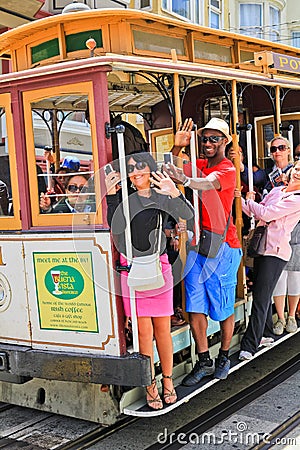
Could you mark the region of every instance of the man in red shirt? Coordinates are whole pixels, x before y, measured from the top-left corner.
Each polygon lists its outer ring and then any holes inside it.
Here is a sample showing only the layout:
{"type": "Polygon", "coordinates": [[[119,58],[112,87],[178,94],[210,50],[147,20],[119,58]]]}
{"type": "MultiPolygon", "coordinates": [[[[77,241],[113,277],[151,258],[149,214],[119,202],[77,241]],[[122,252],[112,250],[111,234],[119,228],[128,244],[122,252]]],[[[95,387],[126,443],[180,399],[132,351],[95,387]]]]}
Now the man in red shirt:
{"type": "MultiPolygon", "coordinates": [[[[186,163],[184,172],[174,166],[169,166],[169,173],[176,181],[193,190],[201,191],[200,209],[202,207],[202,228],[223,235],[229,218],[228,227],[225,238],[216,256],[211,258],[198,253],[196,241],[192,242],[184,271],[186,296],[186,310],[189,314],[192,333],[197,346],[198,360],[190,374],[183,379],[182,384],[186,386],[196,385],[203,377],[214,374],[215,378],[226,379],[230,368],[230,361],[228,356],[230,344],[234,329],[234,314],[235,292],[237,280],[237,271],[240,263],[242,252],[236,229],[231,216],[231,212],[236,184],[236,178],[235,169],[231,161],[225,157],[225,147],[232,139],[229,133],[229,126],[223,119],[213,118],[199,132],[202,151],[206,159],[197,159],[197,178],[190,178],[191,168],[186,163]],[[207,333],[208,322],[207,317],[220,322],[221,334],[221,348],[215,362],[210,358],[208,346],[207,333]]],[[[177,157],[182,147],[189,144],[193,123],[191,119],[187,119],[175,137],[175,144],[171,152],[177,157]]]]}

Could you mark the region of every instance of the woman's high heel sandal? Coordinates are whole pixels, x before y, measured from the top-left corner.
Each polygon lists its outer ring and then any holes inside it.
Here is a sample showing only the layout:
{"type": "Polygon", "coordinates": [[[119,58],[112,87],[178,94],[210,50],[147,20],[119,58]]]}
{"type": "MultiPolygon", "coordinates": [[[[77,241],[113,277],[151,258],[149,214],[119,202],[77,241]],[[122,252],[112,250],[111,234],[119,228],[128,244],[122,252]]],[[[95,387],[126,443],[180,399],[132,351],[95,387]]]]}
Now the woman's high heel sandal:
{"type": "Polygon", "coordinates": [[[155,410],[159,410],[163,408],[163,403],[158,393],[157,387],[156,384],[156,380],[157,379],[153,378],[150,386],[146,387],[147,399],[146,397],[147,404],[149,407],[155,410]],[[156,389],[156,393],[155,395],[154,389],[156,389]]]}
{"type": "Polygon", "coordinates": [[[174,404],[177,400],[177,396],[174,386],[171,390],[165,387],[164,379],[171,379],[172,381],[172,376],[169,376],[162,374],[163,380],[163,397],[166,404],[171,405],[169,404],[174,404]]]}

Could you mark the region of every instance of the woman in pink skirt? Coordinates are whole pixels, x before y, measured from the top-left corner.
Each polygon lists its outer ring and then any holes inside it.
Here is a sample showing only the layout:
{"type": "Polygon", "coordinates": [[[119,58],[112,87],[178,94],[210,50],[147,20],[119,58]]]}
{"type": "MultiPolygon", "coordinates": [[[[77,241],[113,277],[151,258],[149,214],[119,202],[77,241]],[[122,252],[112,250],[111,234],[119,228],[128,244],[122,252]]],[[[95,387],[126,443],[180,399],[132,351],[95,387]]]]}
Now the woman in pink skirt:
{"type": "MultiPolygon", "coordinates": [[[[154,254],[157,250],[157,232],[163,233],[164,225],[170,215],[176,219],[180,217],[187,220],[193,218],[193,208],[177,188],[168,175],[157,172],[157,166],[152,156],[147,152],[131,153],[126,160],[128,176],[132,184],[129,194],[130,221],[133,257],[154,254]]],[[[163,287],[156,289],[144,291],[135,291],[140,353],[150,357],[152,366],[152,384],[146,388],[148,406],[156,410],[162,408],[163,404],[156,385],[153,360],[153,336],[155,338],[162,369],[163,383],[163,398],[166,404],[176,403],[177,398],[172,379],[173,356],[172,339],[170,331],[170,318],[173,313],[173,282],[171,266],[169,263],[165,247],[166,241],[162,233],[160,252],[160,259],[165,283],[163,287]]],[[[120,254],[120,265],[127,265],[125,239],[125,220],[123,211],[121,190],[117,183],[121,180],[118,172],[113,172],[106,176],[108,213],[108,221],[114,238],[114,242],[120,254]]],[[[127,282],[128,273],[124,271],[121,274],[121,284],[125,315],[131,317],[129,288],[127,282]]]]}

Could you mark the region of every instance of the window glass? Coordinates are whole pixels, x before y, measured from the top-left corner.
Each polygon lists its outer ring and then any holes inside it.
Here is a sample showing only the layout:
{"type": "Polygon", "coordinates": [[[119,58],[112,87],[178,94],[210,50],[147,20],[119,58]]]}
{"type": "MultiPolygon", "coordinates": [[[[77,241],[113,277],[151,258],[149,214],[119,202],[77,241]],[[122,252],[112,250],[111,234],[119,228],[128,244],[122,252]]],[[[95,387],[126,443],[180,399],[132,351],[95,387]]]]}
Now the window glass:
{"type": "Polygon", "coordinates": [[[93,182],[93,164],[91,131],[89,120],[87,95],[66,94],[45,98],[31,104],[36,165],[40,214],[67,213],[74,213],[78,212],[87,213],[95,211],[95,196],[93,182]]]}
{"type": "Polygon", "coordinates": [[[145,50],[153,52],[163,53],[170,54],[171,49],[176,48],[177,54],[180,55],[185,55],[184,39],[175,37],[149,33],[137,30],[133,30],[134,39],[134,43],[136,50],[145,50]]]}
{"type": "MultiPolygon", "coordinates": [[[[162,0],[161,4],[163,9],[175,14],[179,15],[195,23],[200,23],[200,0],[162,0]]],[[[219,1],[215,2],[219,4],[219,1]]]]}
{"type": "Polygon", "coordinates": [[[151,6],[151,0],[140,0],[140,6],[141,10],[143,8],[147,8],[151,6]]]}
{"type": "Polygon", "coordinates": [[[219,0],[210,0],[209,19],[209,26],[213,28],[218,29],[220,28],[221,10],[221,5],[219,0]]]}
{"type": "Polygon", "coordinates": [[[219,29],[220,27],[220,15],[218,13],[211,11],[210,12],[210,27],[212,28],[219,29]]]}
{"type": "Polygon", "coordinates": [[[270,27],[269,39],[274,42],[278,41],[280,36],[280,13],[279,9],[274,7],[270,6],[269,10],[270,16],[270,27]]]}
{"type": "Polygon", "coordinates": [[[251,4],[241,3],[240,6],[240,30],[241,34],[249,35],[258,38],[262,38],[262,5],[258,4],[251,4]]]}
{"type": "Polygon", "coordinates": [[[229,106],[225,96],[221,96],[213,98],[215,97],[210,98],[205,102],[204,107],[204,122],[207,123],[212,117],[216,117],[221,118],[226,121],[228,121],[229,117],[229,106]]]}
{"type": "Polygon", "coordinates": [[[298,32],[292,32],[292,45],[296,47],[300,48],[300,31],[298,32]]]}
{"type": "Polygon", "coordinates": [[[182,0],[172,0],[172,10],[173,12],[182,16],[188,19],[191,19],[191,1],[189,0],[184,1],[182,0]]]}

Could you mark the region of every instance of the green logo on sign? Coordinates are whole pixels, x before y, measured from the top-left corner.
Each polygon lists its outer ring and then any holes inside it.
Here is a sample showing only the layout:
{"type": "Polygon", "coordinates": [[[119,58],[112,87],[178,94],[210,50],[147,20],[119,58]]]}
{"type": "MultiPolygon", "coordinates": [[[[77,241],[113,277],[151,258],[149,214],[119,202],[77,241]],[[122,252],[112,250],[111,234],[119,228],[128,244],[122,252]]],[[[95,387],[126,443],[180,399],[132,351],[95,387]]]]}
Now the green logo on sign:
{"type": "Polygon", "coordinates": [[[76,269],[72,267],[64,265],[60,265],[54,267],[47,272],[45,276],[45,285],[48,291],[53,295],[58,298],[67,300],[76,298],[82,293],[84,286],[84,280],[80,272],[76,269]]]}

